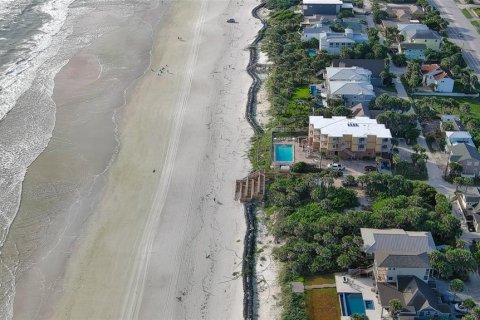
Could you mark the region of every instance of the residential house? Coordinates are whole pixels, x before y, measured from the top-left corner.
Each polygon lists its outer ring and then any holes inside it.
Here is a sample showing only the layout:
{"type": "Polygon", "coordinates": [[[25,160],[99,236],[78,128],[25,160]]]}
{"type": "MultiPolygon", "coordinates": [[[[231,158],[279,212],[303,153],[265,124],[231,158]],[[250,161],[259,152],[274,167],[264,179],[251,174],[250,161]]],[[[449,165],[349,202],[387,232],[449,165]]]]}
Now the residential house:
{"type": "Polygon", "coordinates": [[[410,33],[418,31],[425,31],[429,30],[428,26],[418,23],[400,23],[396,25],[396,26],[399,31],[400,34],[406,39],[408,33],[410,33]]]}
{"type": "Polygon", "coordinates": [[[363,68],[357,67],[350,67],[346,68],[336,67],[327,67],[324,76],[325,80],[326,78],[325,85],[327,90],[326,97],[336,99],[342,99],[346,106],[353,106],[360,103],[367,105],[375,96],[371,82],[371,78],[372,72],[363,68]]]}
{"type": "Polygon", "coordinates": [[[467,193],[459,193],[458,195],[458,199],[460,206],[464,209],[472,209],[478,206],[480,202],[480,194],[477,188],[470,188],[471,190],[467,193]]]}
{"type": "Polygon", "coordinates": [[[445,132],[446,136],[446,139],[447,145],[449,148],[454,145],[459,143],[463,143],[468,144],[474,147],[476,147],[474,143],[473,142],[472,137],[470,133],[466,131],[447,131],[445,132]]]}
{"type": "Polygon", "coordinates": [[[343,5],[343,0],[303,0],[302,3],[303,16],[323,15],[327,14],[328,15],[334,15],[338,14],[341,10],[343,5]]]}
{"type": "Polygon", "coordinates": [[[398,46],[399,50],[399,53],[401,53],[405,55],[407,60],[425,60],[425,52],[426,48],[427,48],[425,44],[401,42],[398,46]]]}
{"type": "Polygon", "coordinates": [[[436,32],[431,30],[411,30],[405,32],[405,42],[412,43],[421,44],[425,44],[427,49],[430,49],[435,51],[439,51],[441,47],[442,43],[442,39],[440,35],[436,32]]]}
{"type": "Polygon", "coordinates": [[[418,15],[423,13],[423,12],[422,8],[417,5],[413,4],[388,4],[386,9],[385,11],[390,15],[388,16],[396,18],[396,20],[403,22],[408,22],[413,19],[418,15]]]}
{"type": "Polygon", "coordinates": [[[436,64],[424,64],[421,66],[421,70],[423,77],[422,83],[426,86],[430,87],[433,86],[435,92],[446,92],[450,93],[453,92],[454,84],[455,81],[448,75],[448,73],[441,69],[440,65],[436,64]]]}
{"type": "Polygon", "coordinates": [[[475,146],[463,143],[458,143],[450,147],[449,162],[454,162],[458,163],[463,166],[462,176],[467,177],[475,177],[479,176],[480,166],[480,155],[475,146]]]}
{"type": "Polygon", "coordinates": [[[322,23],[318,23],[312,26],[305,27],[302,32],[302,38],[301,36],[302,41],[308,41],[314,38],[319,39],[320,37],[320,33],[324,32],[328,32],[330,30],[329,26],[323,25],[322,23]]]}
{"type": "Polygon", "coordinates": [[[331,67],[342,67],[340,68],[349,67],[353,67],[357,66],[365,69],[371,71],[371,76],[370,81],[373,86],[382,86],[382,81],[381,74],[385,68],[385,61],[382,59],[333,59],[331,67]]]}
{"type": "Polygon", "coordinates": [[[340,33],[334,32],[329,31],[321,32],[319,36],[319,49],[327,52],[331,54],[340,54],[341,50],[343,49],[352,47],[354,44],[359,43],[368,42],[368,36],[363,33],[355,33],[351,28],[346,28],[344,33],[340,33]]]}
{"type": "Polygon", "coordinates": [[[391,153],[392,144],[391,143],[392,136],[390,130],[386,128],[384,124],[378,124],[376,120],[366,117],[346,118],[348,117],[335,116],[331,118],[325,118],[322,116],[309,116],[309,124],[308,143],[312,151],[324,152],[330,156],[337,155],[343,158],[357,158],[381,156],[391,153]]]}
{"type": "Polygon", "coordinates": [[[368,257],[373,258],[372,268],[379,302],[384,310],[388,310],[391,299],[398,299],[403,307],[399,314],[400,318],[409,317],[416,319],[439,317],[446,318],[451,314],[448,305],[442,303],[436,291],[429,285],[431,270],[428,254],[436,250],[435,244],[430,232],[412,232],[399,229],[391,229],[385,230],[377,229],[361,228],[361,234],[364,244],[364,251],[368,257]]]}
{"type": "Polygon", "coordinates": [[[480,232],[480,194],[478,188],[472,188],[466,193],[458,193],[457,196],[458,202],[462,210],[470,230],[471,226],[476,232],[480,232]]]}

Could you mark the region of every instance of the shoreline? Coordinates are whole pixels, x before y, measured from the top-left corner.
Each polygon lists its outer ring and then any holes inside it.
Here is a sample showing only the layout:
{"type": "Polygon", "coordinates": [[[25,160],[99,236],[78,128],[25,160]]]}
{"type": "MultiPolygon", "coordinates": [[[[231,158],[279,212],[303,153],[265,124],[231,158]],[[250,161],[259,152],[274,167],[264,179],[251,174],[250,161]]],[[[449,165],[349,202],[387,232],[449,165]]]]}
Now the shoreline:
{"type": "MultiPolygon", "coordinates": [[[[36,248],[47,251],[48,259],[55,258],[66,262],[65,268],[57,260],[47,261],[22,271],[22,281],[18,284],[25,289],[39,284],[35,277],[41,276],[52,288],[34,301],[30,299],[34,292],[16,296],[15,311],[41,318],[75,318],[95,315],[106,319],[118,317],[118,309],[125,305],[125,317],[146,318],[158,311],[158,299],[166,298],[165,315],[194,315],[200,309],[205,316],[227,313],[236,318],[241,312],[241,286],[235,276],[228,280],[242,262],[237,257],[242,248],[238,239],[242,233],[242,206],[233,201],[234,180],[249,170],[245,155],[247,149],[249,130],[240,120],[244,110],[236,107],[246,100],[245,81],[248,77],[244,71],[247,59],[241,48],[256,27],[250,22],[248,7],[254,3],[242,2],[236,5],[228,3],[207,12],[202,23],[211,26],[198,34],[198,53],[200,57],[218,57],[213,64],[209,59],[191,60],[189,71],[192,78],[191,91],[200,98],[190,96],[165,98],[181,85],[183,72],[176,73],[185,65],[181,63],[182,47],[191,43],[175,43],[175,25],[160,29],[159,34],[170,32],[170,41],[160,36],[154,41],[157,48],[165,42],[180,46],[180,55],[173,49],[155,53],[152,60],[161,66],[169,54],[174,81],[158,87],[158,77],[148,71],[140,77],[128,94],[127,105],[114,117],[119,117],[120,150],[107,173],[106,188],[92,190],[101,201],[92,215],[75,225],[67,216],[48,228],[63,230],[61,239],[73,237],[70,245],[61,240],[53,248],[36,248]],[[159,183],[159,165],[167,154],[169,139],[163,132],[170,132],[173,109],[154,107],[160,96],[167,105],[180,100],[190,110],[183,115],[183,125],[177,134],[181,149],[170,151],[178,156],[170,170],[175,179],[171,185],[164,181],[166,194],[158,198],[152,185],[159,183]],[[141,295],[123,299],[125,280],[138,273],[145,274],[140,286],[141,295]],[[189,173],[198,186],[192,189],[192,207],[185,207],[177,191],[189,185],[189,173]],[[223,32],[223,52],[213,51],[206,43],[206,37],[213,38],[212,32],[223,32]],[[158,274],[164,266],[168,272],[176,272],[177,283],[170,283],[167,297],[158,286],[166,285],[164,275],[158,274]],[[142,239],[144,229],[134,227],[156,223],[142,213],[152,210],[158,223],[146,241],[142,239]],[[193,150],[198,149],[198,171],[184,166],[185,160],[189,162],[194,158],[183,151],[188,142],[193,150]],[[224,27],[224,14],[236,16],[243,25],[224,27]],[[178,242],[180,251],[164,248],[165,237],[171,237],[178,242]],[[161,251],[176,253],[178,261],[167,264],[162,259],[161,251]],[[179,226],[187,226],[182,236],[171,227],[172,222],[179,226]],[[204,142],[192,144],[184,138],[192,134],[204,142]],[[186,214],[181,217],[173,215],[179,206],[184,207],[186,214]],[[43,274],[47,265],[52,266],[51,280],[43,274]],[[163,198],[164,210],[153,204],[163,198]],[[137,260],[145,262],[144,266],[135,266],[137,260]],[[196,111],[195,105],[201,105],[204,111],[196,111]],[[183,295],[181,288],[192,288],[183,295]],[[145,190],[147,194],[139,194],[136,190],[145,190]],[[189,237],[190,232],[196,235],[196,239],[189,237]],[[126,300],[135,302],[127,306],[126,300]],[[178,277],[183,272],[184,279],[178,277]]],[[[195,15],[194,5],[188,8],[172,8],[175,14],[195,15]]],[[[77,208],[76,213],[89,211],[88,207],[77,208]]],[[[184,22],[176,31],[186,29],[184,22]]]]}

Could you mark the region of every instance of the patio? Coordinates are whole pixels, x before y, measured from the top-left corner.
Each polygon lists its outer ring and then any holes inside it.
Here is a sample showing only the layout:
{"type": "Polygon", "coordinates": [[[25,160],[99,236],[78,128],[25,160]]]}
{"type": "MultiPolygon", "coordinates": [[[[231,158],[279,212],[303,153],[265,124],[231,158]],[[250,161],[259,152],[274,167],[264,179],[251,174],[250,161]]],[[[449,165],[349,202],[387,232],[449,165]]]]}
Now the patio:
{"type": "MultiPolygon", "coordinates": [[[[370,277],[360,278],[354,278],[346,274],[336,274],[335,277],[337,291],[340,295],[340,293],[361,293],[364,301],[367,300],[373,301],[374,309],[366,309],[366,314],[370,320],[378,320],[382,319],[382,309],[378,301],[377,296],[375,291],[374,282],[370,277]]],[[[347,320],[351,318],[347,316],[342,316],[342,320],[347,320]]],[[[385,318],[389,314],[385,313],[385,318]]]]}

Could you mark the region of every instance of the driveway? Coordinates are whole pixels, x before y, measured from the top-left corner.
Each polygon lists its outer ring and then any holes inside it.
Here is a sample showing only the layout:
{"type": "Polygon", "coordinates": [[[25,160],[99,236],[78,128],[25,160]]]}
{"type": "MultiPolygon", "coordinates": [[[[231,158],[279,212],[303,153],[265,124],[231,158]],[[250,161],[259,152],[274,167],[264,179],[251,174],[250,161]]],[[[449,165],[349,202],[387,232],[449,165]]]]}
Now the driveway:
{"type": "Polygon", "coordinates": [[[409,99],[409,97],[400,79],[402,75],[406,72],[407,68],[405,67],[396,67],[392,62],[390,65],[390,71],[397,77],[393,79],[393,82],[397,91],[397,96],[404,99],[409,99]]]}
{"type": "MultiPolygon", "coordinates": [[[[416,143],[425,148],[428,159],[426,164],[429,177],[427,183],[436,188],[436,190],[446,196],[450,199],[456,189],[454,185],[449,183],[443,179],[443,174],[444,174],[435,161],[436,157],[430,152],[424,136],[422,131],[416,143]]],[[[421,131],[421,127],[419,123],[417,123],[417,128],[421,131]]]]}

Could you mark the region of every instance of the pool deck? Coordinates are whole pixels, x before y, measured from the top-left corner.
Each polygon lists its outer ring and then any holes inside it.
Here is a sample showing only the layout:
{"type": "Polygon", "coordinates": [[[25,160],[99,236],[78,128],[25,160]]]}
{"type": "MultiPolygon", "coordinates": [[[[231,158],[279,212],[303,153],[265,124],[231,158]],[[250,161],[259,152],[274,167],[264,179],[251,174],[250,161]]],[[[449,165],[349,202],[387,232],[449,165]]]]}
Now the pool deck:
{"type": "MultiPolygon", "coordinates": [[[[339,293],[361,293],[364,300],[372,300],[374,304],[375,310],[366,310],[366,314],[370,320],[378,320],[382,319],[381,316],[382,310],[377,298],[376,293],[372,291],[373,287],[373,280],[370,278],[353,278],[348,275],[342,274],[335,274],[335,279],[337,291],[339,293]],[[348,281],[347,283],[344,283],[343,278],[346,277],[348,281]]],[[[341,316],[342,320],[347,320],[351,318],[348,316],[341,316]]]]}

